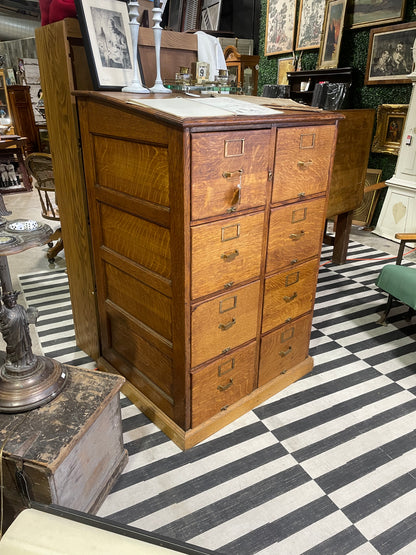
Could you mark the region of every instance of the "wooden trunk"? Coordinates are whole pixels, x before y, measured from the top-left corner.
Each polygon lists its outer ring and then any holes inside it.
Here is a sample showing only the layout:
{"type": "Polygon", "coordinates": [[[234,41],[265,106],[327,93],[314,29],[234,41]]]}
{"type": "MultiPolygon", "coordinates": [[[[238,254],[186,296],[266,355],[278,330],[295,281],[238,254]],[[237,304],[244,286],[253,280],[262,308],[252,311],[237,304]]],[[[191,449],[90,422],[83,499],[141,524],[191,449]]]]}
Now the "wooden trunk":
{"type": "Polygon", "coordinates": [[[98,363],[101,368],[120,372],[128,379],[134,391],[130,398],[182,448],[188,448],[311,370],[313,363],[307,352],[336,133],[338,115],[326,112],[274,112],[268,115],[184,117],[169,113],[169,98],[159,108],[128,104],[127,93],[78,93],[77,95],[96,273],[102,351],[98,363]]]}
{"type": "Polygon", "coordinates": [[[119,392],[124,382],[123,378],[100,372],[67,367],[68,381],[60,395],[44,407],[21,414],[0,414],[0,437],[3,447],[2,469],[3,473],[5,529],[30,500],[48,504],[55,504],[85,512],[96,512],[127,462],[127,454],[123,446],[119,392]]]}

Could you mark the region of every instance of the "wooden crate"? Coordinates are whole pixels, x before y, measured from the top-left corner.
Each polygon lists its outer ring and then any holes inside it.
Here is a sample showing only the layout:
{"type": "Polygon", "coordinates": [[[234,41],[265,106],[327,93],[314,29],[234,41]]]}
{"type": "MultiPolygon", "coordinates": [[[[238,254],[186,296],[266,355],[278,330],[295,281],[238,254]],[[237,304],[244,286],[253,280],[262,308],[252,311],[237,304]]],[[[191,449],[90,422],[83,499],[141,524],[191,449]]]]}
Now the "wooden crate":
{"type": "Polygon", "coordinates": [[[0,414],[0,440],[3,447],[2,465],[4,489],[4,530],[8,527],[20,511],[32,500],[47,504],[51,503],[86,512],[95,513],[98,509],[127,462],[127,454],[123,446],[119,392],[124,382],[124,378],[101,372],[68,367],[68,381],[60,395],[50,403],[38,409],[18,414],[0,414]]]}

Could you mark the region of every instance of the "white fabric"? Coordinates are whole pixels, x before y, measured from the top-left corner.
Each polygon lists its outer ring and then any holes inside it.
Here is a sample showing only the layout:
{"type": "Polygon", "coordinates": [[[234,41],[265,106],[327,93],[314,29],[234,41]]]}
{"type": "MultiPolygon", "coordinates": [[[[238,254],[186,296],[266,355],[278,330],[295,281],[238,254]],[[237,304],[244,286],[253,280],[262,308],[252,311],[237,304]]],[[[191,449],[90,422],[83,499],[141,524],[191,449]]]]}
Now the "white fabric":
{"type": "Polygon", "coordinates": [[[33,509],[25,509],[17,517],[5,533],[0,542],[0,555],[113,555],[117,554],[128,555],[167,555],[177,553],[177,551],[94,527],[33,509]]]}
{"type": "Polygon", "coordinates": [[[212,82],[217,74],[218,76],[218,70],[227,68],[222,48],[218,38],[207,34],[202,31],[197,31],[196,33],[198,41],[198,61],[209,63],[210,69],[209,74],[209,78],[212,82]]]}

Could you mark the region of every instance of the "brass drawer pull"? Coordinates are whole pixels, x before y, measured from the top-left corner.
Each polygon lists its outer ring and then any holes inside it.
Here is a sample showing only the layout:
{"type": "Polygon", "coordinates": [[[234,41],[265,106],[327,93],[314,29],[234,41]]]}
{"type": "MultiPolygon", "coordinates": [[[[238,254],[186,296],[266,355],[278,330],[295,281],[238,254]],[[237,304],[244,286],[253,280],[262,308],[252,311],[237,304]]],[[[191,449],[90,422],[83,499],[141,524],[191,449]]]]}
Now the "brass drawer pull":
{"type": "Polygon", "coordinates": [[[290,345],[289,348],[285,351],[280,351],[279,354],[282,358],[288,355],[292,351],[292,347],[290,345]]]}
{"type": "Polygon", "coordinates": [[[221,256],[222,260],[223,258],[225,262],[229,262],[233,260],[238,256],[239,256],[239,252],[240,251],[236,250],[231,253],[225,254],[227,253],[223,253],[221,256]]]}
{"type": "Polygon", "coordinates": [[[234,282],[229,282],[224,285],[224,289],[227,289],[233,286],[234,282]]]}
{"type": "Polygon", "coordinates": [[[297,263],[298,261],[298,259],[292,259],[290,263],[291,264],[293,265],[297,263]]]}
{"type": "Polygon", "coordinates": [[[298,197],[301,198],[305,197],[306,195],[306,193],[304,192],[300,192],[299,194],[298,192],[298,197]]]}
{"type": "Polygon", "coordinates": [[[222,176],[227,179],[230,178],[234,177],[236,175],[240,177],[243,173],[243,169],[241,169],[231,172],[226,172],[228,171],[223,172],[222,176]]]}
{"type": "Polygon", "coordinates": [[[229,381],[225,386],[220,385],[216,388],[220,391],[225,391],[230,388],[233,384],[233,380],[231,377],[229,381]]]}
{"type": "Polygon", "coordinates": [[[307,169],[311,164],[312,166],[313,161],[312,160],[304,161],[299,160],[297,163],[298,167],[302,169],[307,169]]]}
{"type": "Polygon", "coordinates": [[[233,319],[226,324],[219,324],[219,326],[218,326],[221,331],[226,331],[232,327],[236,322],[236,320],[235,318],[231,318],[233,319]]]}
{"type": "Polygon", "coordinates": [[[305,232],[303,230],[298,233],[294,233],[289,235],[289,238],[294,241],[300,240],[305,234],[305,232]]]}
{"type": "Polygon", "coordinates": [[[291,296],[284,296],[283,299],[286,303],[288,303],[292,301],[297,297],[297,293],[296,292],[291,296]]]}

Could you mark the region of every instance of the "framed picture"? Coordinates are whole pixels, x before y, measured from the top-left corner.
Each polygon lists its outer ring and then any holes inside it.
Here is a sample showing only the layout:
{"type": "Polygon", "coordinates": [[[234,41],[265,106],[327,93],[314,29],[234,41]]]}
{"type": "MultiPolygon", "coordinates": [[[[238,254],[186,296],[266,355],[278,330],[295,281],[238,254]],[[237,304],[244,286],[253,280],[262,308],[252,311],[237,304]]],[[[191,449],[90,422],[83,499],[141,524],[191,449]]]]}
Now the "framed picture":
{"type": "Polygon", "coordinates": [[[338,64],[339,55],[344,24],[345,15],[347,0],[328,0],[326,6],[318,60],[318,69],[336,68],[338,64]]]}
{"type": "Polygon", "coordinates": [[[119,90],[133,80],[133,53],[127,4],[118,0],[75,0],[78,18],[85,43],[88,62],[95,89],[119,90]]]}
{"type": "Polygon", "coordinates": [[[380,105],[377,110],[377,124],[372,146],[372,152],[384,153],[397,155],[399,151],[408,109],[408,105],[380,105]]]}
{"type": "Polygon", "coordinates": [[[288,85],[287,73],[295,71],[295,57],[288,57],[286,58],[282,58],[278,59],[278,74],[277,85],[288,85]]]}
{"type": "Polygon", "coordinates": [[[408,76],[412,71],[413,65],[412,47],[416,37],[416,22],[396,25],[373,29],[370,30],[369,44],[365,80],[366,85],[392,84],[407,83],[411,82],[408,76]]]}
{"type": "Polygon", "coordinates": [[[357,28],[369,26],[382,25],[402,21],[404,16],[405,0],[372,0],[370,9],[368,0],[353,0],[348,7],[346,19],[348,27],[353,28],[357,28]]]}
{"type": "Polygon", "coordinates": [[[353,211],[352,220],[352,224],[366,227],[366,228],[370,226],[378,200],[382,189],[386,186],[384,182],[380,183],[380,178],[382,173],[382,169],[372,169],[368,168],[366,174],[364,185],[364,191],[363,200],[360,206],[353,211]]]}
{"type": "Polygon", "coordinates": [[[296,50],[303,50],[315,48],[319,48],[325,12],[325,0],[301,0],[299,11],[299,19],[296,46],[296,50]]]}
{"type": "Polygon", "coordinates": [[[13,68],[10,68],[5,71],[7,71],[6,80],[8,86],[11,86],[16,85],[16,80],[15,73],[13,68]]]}
{"type": "Polygon", "coordinates": [[[0,122],[6,124],[8,120],[11,120],[11,115],[8,96],[7,89],[6,78],[4,69],[0,69],[0,122]]]}
{"type": "Polygon", "coordinates": [[[296,0],[267,0],[266,30],[265,43],[265,56],[275,55],[284,53],[293,52],[295,28],[296,8],[296,0]]]}

